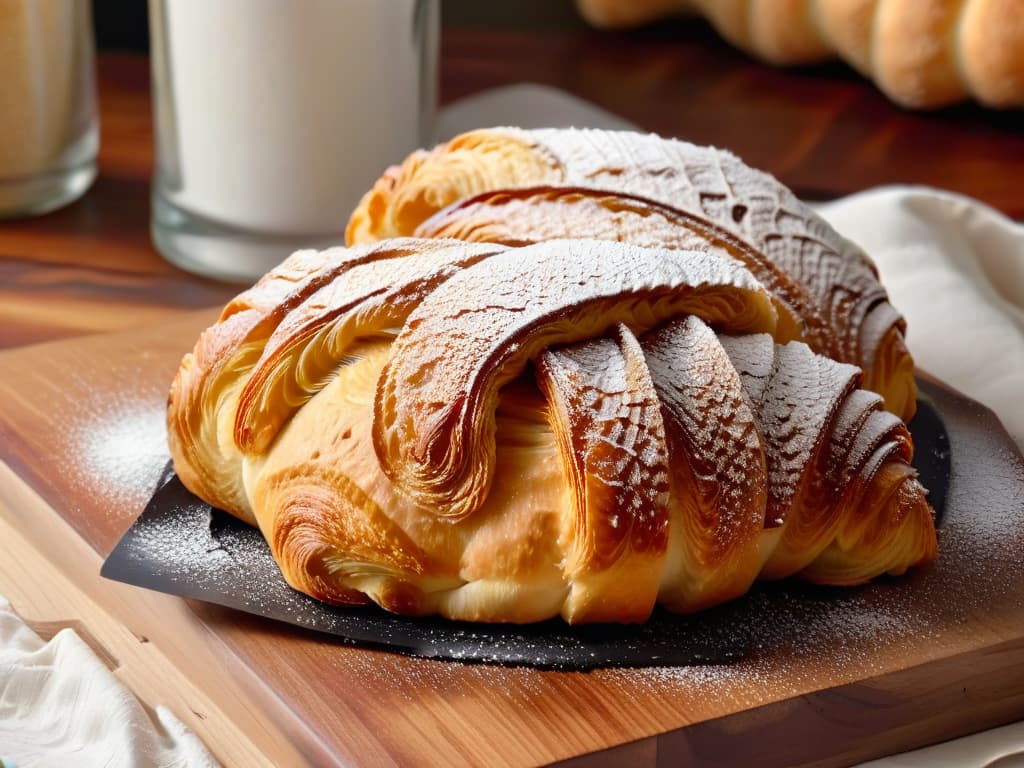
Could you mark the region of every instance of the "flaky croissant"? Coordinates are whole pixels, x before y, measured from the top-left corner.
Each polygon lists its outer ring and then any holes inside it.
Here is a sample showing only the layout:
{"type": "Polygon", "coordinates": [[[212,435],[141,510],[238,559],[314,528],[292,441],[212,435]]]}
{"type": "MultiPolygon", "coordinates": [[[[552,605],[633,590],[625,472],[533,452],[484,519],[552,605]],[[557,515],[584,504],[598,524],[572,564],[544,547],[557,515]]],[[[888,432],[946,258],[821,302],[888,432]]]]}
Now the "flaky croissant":
{"type": "Polygon", "coordinates": [[[352,213],[347,230],[349,244],[405,235],[436,236],[519,245],[560,237],[622,240],[641,246],[706,250],[726,254],[742,262],[773,295],[779,315],[776,341],[803,340],[818,353],[862,367],[865,387],[882,394],[888,408],[906,421],[913,415],[916,399],[913,362],[904,344],[904,321],[890,304],[872,263],[862,250],[839,235],[776,179],[748,167],[729,152],[639,133],[590,130],[524,130],[507,128],[472,131],[430,151],[418,151],[384,174],[352,213]]]}
{"type": "Polygon", "coordinates": [[[701,13],[728,42],[772,64],[804,64],[839,57],[869,78],[891,99],[907,107],[926,108],[943,106],[969,98],[994,107],[1024,107],[1024,8],[1019,0],[731,0],[575,0],[583,17],[599,27],[628,27],[683,13],[701,13]]]}
{"type": "Polygon", "coordinates": [[[393,612],[481,621],[532,622],[560,615],[568,622],[643,621],[657,603],[679,612],[695,611],[743,594],[755,579],[802,576],[823,583],[852,584],[930,561],[937,554],[933,515],[910,463],[912,444],[904,423],[883,408],[880,396],[858,388],[860,370],[816,353],[799,341],[776,343],[781,303],[723,243],[698,250],[651,248],[600,240],[550,240],[520,247],[445,239],[396,238],[344,249],[297,253],[229,305],[184,360],[169,395],[168,428],[175,469],[193,493],[259,527],[289,584],[317,598],[344,605],[374,602],[393,612]]]}

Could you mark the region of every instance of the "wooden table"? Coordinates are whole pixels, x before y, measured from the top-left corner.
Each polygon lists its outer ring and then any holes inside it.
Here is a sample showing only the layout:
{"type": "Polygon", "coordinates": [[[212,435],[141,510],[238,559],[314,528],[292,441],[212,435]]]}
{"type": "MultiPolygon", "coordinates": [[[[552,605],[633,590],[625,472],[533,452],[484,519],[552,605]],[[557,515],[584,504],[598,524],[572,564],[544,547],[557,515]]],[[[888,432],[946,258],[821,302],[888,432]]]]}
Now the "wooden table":
{"type": "MultiPolygon", "coordinates": [[[[144,360],[156,327],[187,336],[198,331],[238,288],[198,278],[169,265],[154,251],[149,238],[149,186],[153,160],[147,58],[136,54],[104,53],[98,58],[102,138],[99,179],[82,201],[44,217],[0,223],[0,349],[0,385],[39,394],[2,407],[19,411],[18,418],[0,420],[0,538],[11,555],[0,570],[0,593],[78,628],[98,647],[114,650],[120,674],[146,702],[166,702],[204,735],[227,764],[289,764],[330,759],[292,713],[248,704],[266,694],[258,677],[226,673],[208,629],[209,608],[97,580],[98,564],[113,542],[76,524],[62,511],[81,478],[58,478],[64,447],[33,441],[30,428],[59,429],[47,408],[51,398],[67,397],[52,384],[54,376],[113,343],[100,336],[71,345],[59,341],[97,332],[126,331],[114,338],[144,360]],[[157,633],[167,621],[184,627],[181,636],[150,644],[143,631],[157,633]],[[173,671],[188,659],[192,675],[173,671]],[[92,616],[87,627],[77,617],[92,616]]],[[[602,33],[567,23],[537,30],[469,24],[445,28],[442,61],[443,103],[485,88],[528,80],[563,88],[654,131],[729,148],[810,197],[829,198],[886,183],[926,183],[973,195],[1016,219],[1024,216],[1024,121],[1021,114],[999,114],[968,106],[930,114],[910,114],[892,105],[853,73],[838,66],[782,72],[762,67],[716,41],[701,23],[678,23],[632,33],[602,33]]],[[[137,487],[125,498],[109,488],[95,490],[92,504],[120,503],[133,515],[146,500],[137,487]]],[[[655,746],[642,742],[615,754],[655,762],[655,746]]],[[[248,627],[262,642],[287,630],[248,627]]],[[[836,760],[861,759],[871,753],[852,747],[836,760]]]]}

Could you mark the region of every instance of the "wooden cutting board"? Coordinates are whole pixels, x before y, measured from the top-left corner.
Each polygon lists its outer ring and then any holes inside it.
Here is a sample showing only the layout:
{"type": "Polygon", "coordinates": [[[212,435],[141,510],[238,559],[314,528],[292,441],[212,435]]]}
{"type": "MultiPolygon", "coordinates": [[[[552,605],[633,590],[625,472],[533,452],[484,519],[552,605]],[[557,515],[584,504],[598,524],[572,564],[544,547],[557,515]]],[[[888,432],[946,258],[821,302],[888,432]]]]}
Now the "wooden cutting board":
{"type": "Polygon", "coordinates": [[[204,310],[166,327],[40,345],[0,354],[0,491],[5,546],[29,553],[19,568],[0,569],[0,589],[30,621],[74,624],[117,664],[137,670],[121,675],[147,704],[167,703],[228,764],[250,764],[255,753],[271,764],[538,764],[562,761],[647,765],[843,765],[935,742],[1024,717],[1024,464],[989,411],[973,405],[950,431],[953,464],[972,468],[950,488],[950,504],[972,511],[940,532],[941,560],[930,573],[884,583],[879,590],[920,590],[915,623],[880,606],[834,643],[828,627],[809,627],[799,643],[778,644],[767,629],[763,646],[750,659],[719,666],[602,670],[580,673],[443,662],[342,645],[334,639],[230,610],[100,580],[99,564],[144,506],[167,459],[162,420],[167,388],[181,356],[217,312],[204,310]],[[143,674],[147,665],[160,669],[157,682],[143,674]],[[150,644],[153,652],[140,655],[135,644],[150,644]]]}

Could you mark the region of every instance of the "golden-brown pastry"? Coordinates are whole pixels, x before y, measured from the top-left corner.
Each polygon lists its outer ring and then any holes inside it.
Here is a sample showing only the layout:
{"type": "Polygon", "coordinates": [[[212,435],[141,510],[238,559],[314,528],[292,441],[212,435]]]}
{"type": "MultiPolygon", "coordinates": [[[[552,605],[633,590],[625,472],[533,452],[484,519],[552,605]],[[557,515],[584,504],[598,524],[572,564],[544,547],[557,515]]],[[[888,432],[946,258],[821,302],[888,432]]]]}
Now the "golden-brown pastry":
{"type": "Polygon", "coordinates": [[[298,251],[226,305],[216,325],[201,335],[193,351],[184,358],[170,390],[168,405],[168,429],[170,446],[177,474],[193,493],[248,522],[255,523],[248,497],[244,490],[240,473],[242,450],[250,447],[248,434],[236,441],[235,423],[245,375],[260,361],[268,344],[275,349],[281,333],[271,339],[284,318],[296,322],[296,312],[308,312],[310,296],[315,301],[321,290],[340,291],[354,283],[353,290],[365,289],[362,298],[376,298],[388,277],[378,273],[370,281],[362,277],[375,261],[401,259],[414,252],[419,258],[439,253],[455,262],[501,249],[494,246],[479,246],[439,241],[431,243],[398,239],[387,243],[356,248],[298,251]]]}
{"type": "Polygon", "coordinates": [[[863,368],[866,387],[883,395],[887,407],[906,421],[913,415],[916,401],[913,363],[903,340],[904,321],[889,302],[873,264],[860,248],[845,240],[773,177],[747,167],[731,153],[647,134],[593,130],[524,130],[505,128],[472,131],[430,151],[419,151],[386,172],[351,215],[346,236],[351,244],[404,235],[450,237],[515,245],[561,237],[621,240],[644,246],[722,251],[744,263],[774,296],[782,316],[775,340],[802,339],[818,352],[863,368]],[[789,321],[795,315],[799,328],[789,321]]]}
{"type": "Polygon", "coordinates": [[[936,543],[931,510],[910,466],[911,442],[903,422],[882,409],[880,396],[858,389],[859,370],[814,353],[801,342],[775,343],[779,303],[727,249],[656,249],[598,240],[553,240],[515,248],[450,240],[405,238],[294,257],[231,304],[185,359],[169,398],[168,427],[176,471],[188,487],[211,503],[258,525],[289,584],[315,597],[346,606],[374,601],[390,611],[484,621],[533,622],[560,615],[570,622],[643,621],[658,603],[678,612],[694,611],[741,595],[756,578],[799,574],[824,583],[852,584],[934,559],[936,543]]]}
{"type": "Polygon", "coordinates": [[[577,0],[577,8],[590,23],[602,27],[629,27],[679,13],[702,13],[726,41],[772,64],[803,64],[839,57],[871,79],[894,101],[910,108],[932,108],[971,98],[993,107],[1024,107],[1024,13],[1019,0],[764,0],[577,0]]]}

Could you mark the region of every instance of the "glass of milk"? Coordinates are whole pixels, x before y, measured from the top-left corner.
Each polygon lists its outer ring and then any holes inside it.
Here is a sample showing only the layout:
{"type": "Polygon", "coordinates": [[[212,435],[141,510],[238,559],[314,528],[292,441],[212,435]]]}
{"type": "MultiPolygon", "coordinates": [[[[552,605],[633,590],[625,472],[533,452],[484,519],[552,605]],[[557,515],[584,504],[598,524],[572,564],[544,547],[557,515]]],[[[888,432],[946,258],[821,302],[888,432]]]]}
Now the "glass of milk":
{"type": "Polygon", "coordinates": [[[430,140],[435,110],[440,0],[149,0],[156,149],[152,226],[153,242],[166,259],[189,271],[225,280],[251,282],[299,248],[341,245],[349,213],[384,170],[430,140]]]}
{"type": "Polygon", "coordinates": [[[94,67],[94,47],[90,0],[0,0],[0,218],[46,213],[76,199],[86,191],[96,176],[98,133],[94,67]]]}

